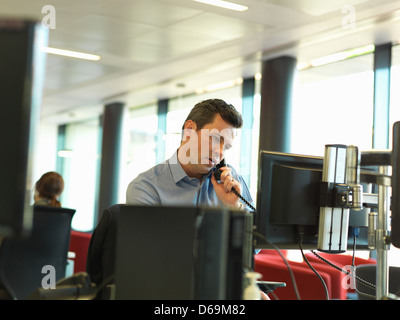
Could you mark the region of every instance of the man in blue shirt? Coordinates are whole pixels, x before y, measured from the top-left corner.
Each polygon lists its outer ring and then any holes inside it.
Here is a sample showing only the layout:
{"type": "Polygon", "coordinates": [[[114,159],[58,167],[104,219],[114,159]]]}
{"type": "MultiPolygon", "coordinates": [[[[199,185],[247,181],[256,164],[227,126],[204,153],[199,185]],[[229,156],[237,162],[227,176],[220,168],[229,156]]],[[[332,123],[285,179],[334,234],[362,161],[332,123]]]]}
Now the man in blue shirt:
{"type": "Polygon", "coordinates": [[[209,99],[195,105],[184,122],[181,145],[171,158],[142,173],[129,184],[127,191],[127,204],[134,204],[172,206],[180,205],[185,206],[226,206],[237,209],[246,207],[232,190],[232,187],[248,201],[252,202],[249,190],[244,180],[232,167],[225,165],[221,167],[222,172],[219,183],[215,178],[214,173],[216,165],[224,159],[225,152],[231,148],[236,134],[236,130],[242,127],[243,122],[242,117],[233,106],[220,99],[209,99]]]}
{"type": "MultiPolygon", "coordinates": [[[[233,106],[219,99],[209,99],[196,104],[189,114],[183,126],[182,140],[180,146],[171,158],[138,175],[129,185],[127,189],[127,204],[158,206],[206,206],[213,207],[224,206],[234,209],[246,208],[239,198],[232,190],[232,187],[249,202],[253,202],[249,190],[244,180],[232,167],[225,165],[220,167],[222,172],[219,183],[214,176],[216,167],[224,158],[225,152],[232,147],[237,129],[241,128],[243,121],[241,116],[233,106]]],[[[89,251],[87,269],[93,281],[98,285],[114,273],[114,265],[109,261],[114,261],[115,252],[114,248],[116,229],[116,215],[111,212],[115,206],[106,210],[99,225],[93,234],[89,251]]]]}

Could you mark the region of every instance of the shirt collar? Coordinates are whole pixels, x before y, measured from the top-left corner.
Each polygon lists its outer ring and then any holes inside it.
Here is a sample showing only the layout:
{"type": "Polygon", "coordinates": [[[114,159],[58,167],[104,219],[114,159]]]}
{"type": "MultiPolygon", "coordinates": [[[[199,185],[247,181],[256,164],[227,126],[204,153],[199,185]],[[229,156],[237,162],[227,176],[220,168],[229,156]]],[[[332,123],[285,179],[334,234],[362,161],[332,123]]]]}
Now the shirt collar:
{"type": "Polygon", "coordinates": [[[175,183],[177,183],[185,177],[188,175],[186,174],[178,160],[177,153],[177,151],[175,151],[171,158],[168,161],[169,167],[175,183]]]}
{"type": "MultiPolygon", "coordinates": [[[[179,183],[178,182],[186,177],[188,177],[188,179],[196,179],[194,178],[190,178],[186,173],[182,167],[178,160],[177,153],[177,149],[168,161],[168,164],[175,183],[179,183]]],[[[202,181],[206,180],[211,174],[215,169],[216,168],[211,169],[208,173],[204,175],[202,181]]]]}

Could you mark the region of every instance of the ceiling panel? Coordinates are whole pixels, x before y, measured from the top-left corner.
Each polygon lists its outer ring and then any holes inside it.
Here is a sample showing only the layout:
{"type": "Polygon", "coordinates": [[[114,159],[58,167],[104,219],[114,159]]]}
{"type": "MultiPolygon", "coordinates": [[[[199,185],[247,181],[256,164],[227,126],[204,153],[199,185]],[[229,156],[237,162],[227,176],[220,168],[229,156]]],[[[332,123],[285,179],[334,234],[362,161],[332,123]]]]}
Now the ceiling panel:
{"type": "Polygon", "coordinates": [[[371,43],[396,42],[400,37],[399,15],[394,13],[400,9],[400,0],[343,0],[327,1],[317,0],[234,0],[249,6],[249,11],[236,12],[187,0],[0,0],[0,14],[15,17],[28,16],[40,21],[46,15],[42,11],[43,6],[51,3],[56,11],[56,28],[50,30],[49,46],[98,54],[102,59],[95,62],[48,55],[42,113],[44,118],[62,119],[64,114],[89,114],[81,110],[91,105],[97,106],[113,99],[125,100],[130,105],[152,102],[159,98],[190,93],[199,87],[212,83],[248,76],[260,71],[261,60],[284,54],[294,55],[301,62],[327,54],[371,43]],[[341,9],[351,5],[355,11],[355,25],[351,28],[343,28],[342,22],[345,14],[341,9]],[[184,87],[177,87],[177,83],[183,83],[184,87]]]}
{"type": "Polygon", "coordinates": [[[50,62],[47,67],[46,89],[48,94],[50,91],[61,90],[67,87],[80,85],[90,81],[96,80],[107,75],[121,71],[117,68],[100,64],[95,61],[87,61],[70,58],[69,60],[57,57],[58,62],[50,62]]]}
{"type": "Polygon", "coordinates": [[[99,54],[107,53],[132,60],[132,62],[143,63],[147,64],[149,66],[156,63],[161,63],[165,60],[172,58],[174,56],[174,52],[170,48],[163,46],[150,45],[134,41],[129,41],[118,42],[120,43],[111,42],[95,52],[99,54]]]}
{"type": "Polygon", "coordinates": [[[85,33],[80,33],[74,32],[66,28],[62,29],[60,28],[56,30],[50,30],[49,35],[49,46],[62,49],[68,49],[77,51],[81,51],[90,53],[94,53],[98,50],[103,47],[105,42],[104,39],[99,38],[89,35],[85,33]]]}
{"type": "Polygon", "coordinates": [[[210,46],[218,44],[222,42],[221,38],[216,37],[213,33],[208,35],[190,32],[189,30],[176,30],[169,28],[159,29],[135,38],[133,45],[138,44],[147,44],[156,47],[163,48],[166,52],[170,52],[178,54],[186,53],[206,48],[210,46]]]}
{"type": "Polygon", "coordinates": [[[58,30],[64,31],[68,30],[69,33],[79,34],[81,33],[86,35],[86,36],[107,41],[111,39],[116,40],[125,40],[152,30],[154,29],[154,27],[125,20],[122,20],[94,14],[88,14],[76,20],[72,21],[57,29],[58,30]]]}
{"type": "Polygon", "coordinates": [[[204,13],[187,20],[185,20],[174,24],[168,27],[167,29],[190,32],[196,34],[218,38],[222,40],[227,41],[243,37],[249,34],[252,34],[267,30],[270,28],[263,24],[244,21],[237,18],[223,16],[213,13],[204,13]]]}
{"type": "Polygon", "coordinates": [[[351,6],[355,8],[361,4],[366,3],[371,1],[369,0],[337,0],[331,1],[309,0],[295,0],[297,1],[289,0],[258,0],[264,2],[269,3],[303,12],[315,16],[320,16],[328,14],[342,11],[351,6]]]}
{"type": "Polygon", "coordinates": [[[203,12],[203,11],[194,9],[186,6],[180,6],[162,2],[155,0],[118,0],[94,10],[95,13],[106,16],[128,21],[149,25],[160,28],[162,28],[185,19],[191,18],[203,12]]]}

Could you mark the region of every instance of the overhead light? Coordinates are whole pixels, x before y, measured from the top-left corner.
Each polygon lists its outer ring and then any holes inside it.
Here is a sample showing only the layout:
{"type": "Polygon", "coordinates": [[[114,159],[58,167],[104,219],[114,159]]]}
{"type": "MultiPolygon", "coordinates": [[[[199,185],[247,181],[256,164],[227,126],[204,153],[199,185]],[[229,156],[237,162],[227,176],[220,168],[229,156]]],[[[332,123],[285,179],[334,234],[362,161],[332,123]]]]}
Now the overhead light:
{"type": "Polygon", "coordinates": [[[59,150],[57,154],[59,157],[66,158],[72,158],[73,156],[73,151],[71,150],[59,150]]]}
{"type": "Polygon", "coordinates": [[[314,67],[324,65],[331,63],[341,61],[350,58],[374,52],[375,46],[371,44],[366,46],[349,50],[340,52],[330,55],[315,59],[311,61],[310,65],[314,67]]]}
{"type": "Polygon", "coordinates": [[[211,92],[229,88],[237,85],[241,85],[243,82],[243,78],[239,78],[231,80],[230,80],[218,83],[216,83],[209,85],[204,88],[199,88],[195,90],[196,95],[197,94],[201,94],[207,92],[211,92]]]}
{"type": "Polygon", "coordinates": [[[296,67],[299,71],[307,69],[311,67],[312,66],[311,63],[307,62],[299,62],[296,67]]]}
{"type": "Polygon", "coordinates": [[[66,50],[48,47],[43,47],[42,50],[47,53],[65,56],[82,59],[95,61],[100,60],[101,57],[97,55],[84,53],[75,51],[66,50]]]}
{"type": "Polygon", "coordinates": [[[241,5],[234,3],[222,0],[194,0],[194,1],[203,3],[220,7],[236,11],[243,11],[248,10],[248,7],[243,5],[241,5]]]}

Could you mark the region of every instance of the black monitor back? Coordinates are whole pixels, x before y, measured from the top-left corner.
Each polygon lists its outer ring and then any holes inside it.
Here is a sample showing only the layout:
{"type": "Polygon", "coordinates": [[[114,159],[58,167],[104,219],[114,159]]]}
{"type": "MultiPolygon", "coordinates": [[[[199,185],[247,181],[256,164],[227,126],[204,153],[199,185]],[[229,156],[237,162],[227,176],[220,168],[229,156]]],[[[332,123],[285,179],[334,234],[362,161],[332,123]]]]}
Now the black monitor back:
{"type": "Polygon", "coordinates": [[[197,213],[196,208],[172,207],[157,207],[121,205],[117,226],[117,235],[115,287],[115,299],[161,299],[165,300],[172,299],[192,299],[193,295],[192,281],[193,273],[193,248],[195,233],[195,224],[197,213]]]}
{"type": "Polygon", "coordinates": [[[117,235],[115,287],[115,299],[166,299],[241,299],[243,271],[246,266],[250,266],[252,262],[252,237],[253,215],[220,209],[211,209],[187,207],[156,207],[120,205],[120,211],[117,223],[117,235]]]}
{"type": "Polygon", "coordinates": [[[252,267],[254,254],[252,240],[253,225],[254,219],[253,214],[240,211],[235,211],[216,209],[204,209],[199,212],[196,231],[195,270],[195,299],[202,300],[237,300],[242,299],[243,290],[245,285],[243,277],[246,271],[250,271],[252,267]]]}
{"type": "Polygon", "coordinates": [[[45,54],[40,47],[45,46],[47,41],[47,30],[39,23],[14,19],[0,18],[0,108],[1,115],[0,134],[1,155],[0,160],[0,175],[1,179],[0,190],[0,232],[7,235],[16,234],[30,228],[32,223],[32,212],[30,204],[30,190],[33,184],[31,180],[31,166],[35,129],[40,119],[40,114],[42,86],[45,71],[44,66],[45,54]]]}
{"type": "Polygon", "coordinates": [[[391,185],[392,189],[391,202],[391,239],[392,243],[395,247],[400,248],[400,121],[398,121],[393,124],[393,139],[391,164],[392,166],[392,176],[391,185]]]}

